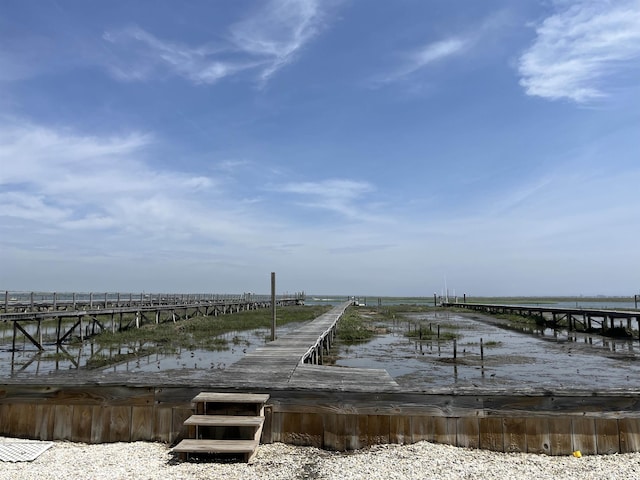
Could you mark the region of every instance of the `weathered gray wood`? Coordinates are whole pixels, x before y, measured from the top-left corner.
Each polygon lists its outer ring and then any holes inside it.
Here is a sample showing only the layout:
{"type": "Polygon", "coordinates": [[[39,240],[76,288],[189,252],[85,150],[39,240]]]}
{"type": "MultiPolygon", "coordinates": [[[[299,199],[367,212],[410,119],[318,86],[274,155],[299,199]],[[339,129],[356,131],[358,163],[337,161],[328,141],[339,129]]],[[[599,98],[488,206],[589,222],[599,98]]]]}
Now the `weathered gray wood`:
{"type": "Polygon", "coordinates": [[[589,455],[597,453],[595,425],[595,419],[583,417],[572,418],[572,449],[575,451],[580,451],[582,455],[589,455]]]}
{"type": "Polygon", "coordinates": [[[183,439],[179,444],[172,448],[172,451],[178,453],[223,453],[227,454],[240,453],[252,453],[258,446],[257,442],[253,440],[207,440],[183,439]]]}

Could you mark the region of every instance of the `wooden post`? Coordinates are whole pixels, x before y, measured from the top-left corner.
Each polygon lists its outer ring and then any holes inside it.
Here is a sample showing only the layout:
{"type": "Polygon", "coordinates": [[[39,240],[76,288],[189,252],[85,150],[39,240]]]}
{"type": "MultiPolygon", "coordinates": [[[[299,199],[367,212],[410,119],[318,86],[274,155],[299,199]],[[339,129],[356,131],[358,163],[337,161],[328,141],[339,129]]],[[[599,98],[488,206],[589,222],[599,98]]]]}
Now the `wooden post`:
{"type": "Polygon", "coordinates": [[[453,358],[456,359],[457,357],[457,340],[455,339],[453,339],[453,358]]]}
{"type": "Polygon", "coordinates": [[[440,339],[440,326],[438,323],[437,328],[437,338],[440,339]]]}
{"type": "Polygon", "coordinates": [[[4,312],[7,313],[8,311],[8,300],[9,296],[8,291],[5,291],[4,306],[4,312]]]}
{"type": "Polygon", "coordinates": [[[31,292],[30,295],[30,299],[31,309],[33,312],[34,308],[34,292],[31,292]]]}
{"type": "Polygon", "coordinates": [[[433,296],[434,300],[434,307],[438,306],[437,305],[437,295],[435,292],[433,296]]]}
{"type": "Polygon", "coordinates": [[[480,338],[480,351],[481,361],[485,360],[484,359],[484,355],[483,340],[484,339],[480,338]]]}
{"type": "Polygon", "coordinates": [[[72,298],[73,310],[76,310],[76,295],[75,291],[72,295],[72,298]]]}
{"type": "Polygon", "coordinates": [[[640,295],[634,295],[635,308],[637,311],[638,307],[638,299],[640,296],[640,295]]]}
{"type": "Polygon", "coordinates": [[[466,303],[466,293],[464,293],[463,296],[463,303],[467,304],[466,303]]]}
{"type": "Polygon", "coordinates": [[[93,292],[90,292],[89,296],[90,306],[89,304],[90,309],[93,309],[93,292]]]}
{"type": "Polygon", "coordinates": [[[271,336],[271,341],[274,341],[276,338],[276,279],[275,272],[271,272],[271,313],[272,317],[271,336]]]}

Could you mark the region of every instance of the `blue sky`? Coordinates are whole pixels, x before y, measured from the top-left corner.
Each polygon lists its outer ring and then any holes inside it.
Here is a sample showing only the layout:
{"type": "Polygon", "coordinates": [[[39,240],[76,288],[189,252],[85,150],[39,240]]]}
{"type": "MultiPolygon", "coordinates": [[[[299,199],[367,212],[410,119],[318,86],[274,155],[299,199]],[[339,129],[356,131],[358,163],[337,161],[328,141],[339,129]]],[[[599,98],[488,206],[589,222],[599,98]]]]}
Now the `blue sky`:
{"type": "Polygon", "coordinates": [[[269,292],[269,272],[276,271],[279,291],[379,295],[431,295],[444,287],[473,295],[632,295],[640,290],[640,0],[486,0],[285,0],[88,2],[84,0],[4,1],[0,3],[0,290],[228,292],[269,292]]]}

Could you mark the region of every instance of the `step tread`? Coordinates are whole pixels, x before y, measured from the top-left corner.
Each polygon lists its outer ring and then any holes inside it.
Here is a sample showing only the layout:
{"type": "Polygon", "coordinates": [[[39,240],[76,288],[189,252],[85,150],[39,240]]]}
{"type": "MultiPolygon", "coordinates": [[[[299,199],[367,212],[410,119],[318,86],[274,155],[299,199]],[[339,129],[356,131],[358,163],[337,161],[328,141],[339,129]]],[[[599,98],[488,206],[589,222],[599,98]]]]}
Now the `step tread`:
{"type": "Polygon", "coordinates": [[[193,415],[184,421],[184,425],[213,426],[259,427],[263,425],[264,421],[264,417],[260,416],[245,416],[223,415],[193,415]]]}
{"type": "Polygon", "coordinates": [[[266,403],[269,398],[269,394],[257,394],[235,393],[200,392],[192,401],[194,403],[203,403],[201,402],[213,403],[217,402],[224,403],[241,403],[262,404],[266,403]]]}
{"type": "Polygon", "coordinates": [[[253,453],[258,446],[259,442],[255,440],[216,440],[194,439],[184,439],[171,450],[178,453],[253,453]]]}

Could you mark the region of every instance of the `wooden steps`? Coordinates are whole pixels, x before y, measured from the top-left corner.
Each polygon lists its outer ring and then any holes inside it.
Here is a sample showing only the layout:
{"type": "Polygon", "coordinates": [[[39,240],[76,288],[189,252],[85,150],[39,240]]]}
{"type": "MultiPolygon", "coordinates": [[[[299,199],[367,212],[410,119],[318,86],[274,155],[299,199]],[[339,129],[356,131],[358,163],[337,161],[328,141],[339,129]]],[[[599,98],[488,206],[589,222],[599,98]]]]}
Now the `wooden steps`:
{"type": "Polygon", "coordinates": [[[171,450],[179,454],[181,458],[185,460],[190,456],[220,456],[238,458],[248,463],[253,456],[259,444],[264,423],[264,405],[269,398],[269,394],[253,394],[201,392],[192,401],[196,413],[183,422],[188,428],[190,438],[183,440],[171,450]]]}

